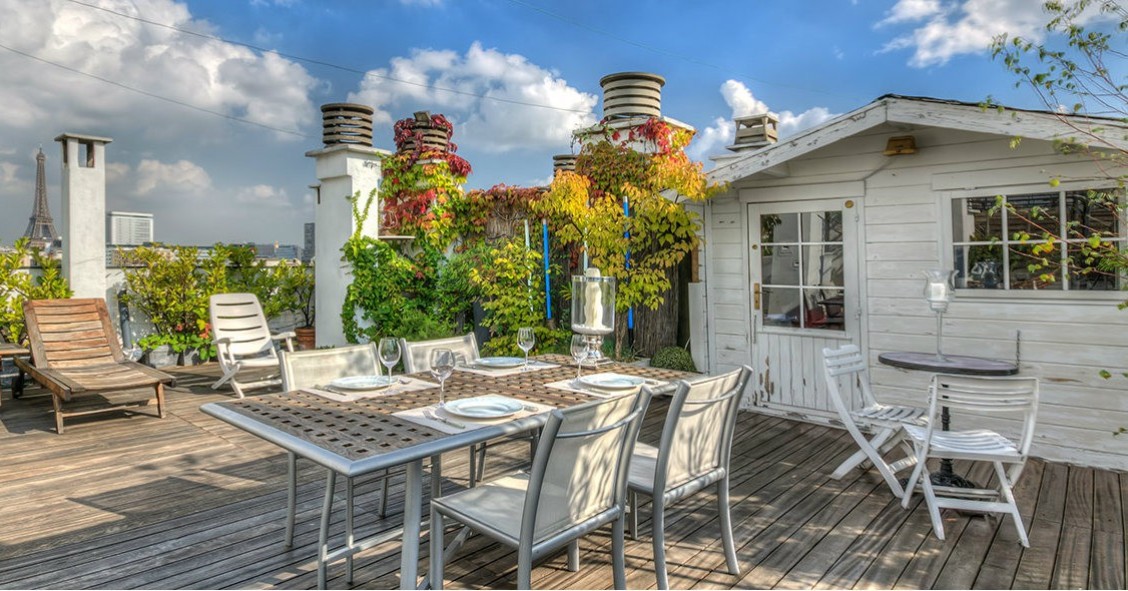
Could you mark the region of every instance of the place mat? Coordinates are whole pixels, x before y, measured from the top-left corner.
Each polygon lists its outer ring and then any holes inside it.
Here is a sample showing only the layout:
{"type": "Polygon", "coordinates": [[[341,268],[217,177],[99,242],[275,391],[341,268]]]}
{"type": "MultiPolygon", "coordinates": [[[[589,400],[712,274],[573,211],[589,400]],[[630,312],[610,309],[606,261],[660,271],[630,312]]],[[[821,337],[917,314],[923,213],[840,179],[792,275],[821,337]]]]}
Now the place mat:
{"type": "MultiPolygon", "coordinates": [[[[470,365],[464,366],[460,365],[455,367],[455,370],[475,374],[493,377],[502,377],[524,373],[526,371],[524,366],[520,366],[512,368],[496,369],[470,365]]],[[[528,366],[528,372],[558,367],[560,367],[556,364],[530,359],[528,366]]]]}
{"type": "Polygon", "coordinates": [[[523,405],[523,409],[512,415],[495,419],[473,419],[453,414],[438,408],[437,404],[391,413],[397,417],[448,434],[457,434],[507,422],[517,419],[555,410],[556,407],[507,397],[501,397],[516,400],[523,405]],[[426,415],[429,411],[454,423],[454,425],[438,420],[430,419],[426,415]]]}
{"type": "Polygon", "coordinates": [[[324,388],[303,388],[302,391],[314,394],[321,397],[340,402],[352,402],[363,399],[379,397],[402,393],[429,389],[438,387],[438,385],[424,380],[403,376],[394,376],[399,382],[384,389],[349,391],[324,388]]]}
{"type": "MultiPolygon", "coordinates": [[[[576,378],[572,378],[546,384],[546,387],[585,394],[601,398],[606,398],[629,392],[632,390],[615,391],[594,389],[578,382],[576,378]]],[[[646,386],[657,387],[666,385],[670,382],[654,379],[644,378],[646,386]]],[[[640,377],[612,372],[601,372],[596,374],[584,374],[587,375],[601,375],[625,377],[640,377]]]]}

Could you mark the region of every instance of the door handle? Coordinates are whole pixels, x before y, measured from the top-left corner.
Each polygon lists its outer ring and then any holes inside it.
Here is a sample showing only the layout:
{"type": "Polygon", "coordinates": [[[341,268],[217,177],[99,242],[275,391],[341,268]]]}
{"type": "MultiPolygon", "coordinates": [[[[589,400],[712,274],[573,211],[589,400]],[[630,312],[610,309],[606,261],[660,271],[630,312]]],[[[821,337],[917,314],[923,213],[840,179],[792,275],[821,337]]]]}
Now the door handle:
{"type": "Polygon", "coordinates": [[[761,310],[761,283],[755,283],[753,288],[754,296],[754,310],[761,310]]]}

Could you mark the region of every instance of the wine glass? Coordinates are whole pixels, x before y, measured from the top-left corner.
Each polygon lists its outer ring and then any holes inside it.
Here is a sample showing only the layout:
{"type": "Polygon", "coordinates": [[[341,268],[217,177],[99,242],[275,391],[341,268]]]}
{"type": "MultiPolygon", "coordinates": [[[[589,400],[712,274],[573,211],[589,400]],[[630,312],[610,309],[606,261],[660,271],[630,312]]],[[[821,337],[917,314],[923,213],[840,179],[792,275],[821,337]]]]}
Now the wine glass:
{"type": "Polygon", "coordinates": [[[518,332],[517,341],[518,347],[525,353],[525,359],[523,371],[528,371],[528,358],[529,352],[533,347],[535,343],[535,335],[532,327],[521,327],[518,332]]]}
{"type": "Polygon", "coordinates": [[[453,353],[450,349],[444,348],[436,348],[431,351],[430,356],[430,372],[432,376],[440,382],[439,408],[445,406],[445,381],[452,373],[455,366],[455,358],[453,353]]]}
{"type": "Polygon", "coordinates": [[[401,357],[401,352],[398,339],[391,337],[384,337],[379,341],[378,350],[381,363],[387,368],[389,381],[391,381],[393,367],[398,363],[401,357]]]}
{"type": "Polygon", "coordinates": [[[581,378],[582,361],[588,354],[588,343],[584,335],[574,334],[571,341],[570,350],[572,356],[576,362],[577,368],[577,379],[581,378]]]}

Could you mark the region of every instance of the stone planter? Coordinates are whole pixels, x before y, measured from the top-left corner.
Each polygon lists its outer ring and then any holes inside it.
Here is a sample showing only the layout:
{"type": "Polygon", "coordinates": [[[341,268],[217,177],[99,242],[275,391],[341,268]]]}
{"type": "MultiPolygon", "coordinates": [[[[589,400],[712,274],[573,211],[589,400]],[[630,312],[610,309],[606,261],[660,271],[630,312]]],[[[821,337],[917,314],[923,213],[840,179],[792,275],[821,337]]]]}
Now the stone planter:
{"type": "Polygon", "coordinates": [[[191,350],[182,352],[177,355],[177,365],[182,366],[189,366],[198,365],[200,362],[199,352],[196,348],[191,350]]]}
{"type": "Polygon", "coordinates": [[[316,348],[316,328],[311,326],[309,327],[303,327],[295,328],[294,330],[296,337],[297,350],[312,350],[316,348]]]}
{"type": "Polygon", "coordinates": [[[170,345],[163,345],[154,349],[145,351],[142,357],[141,362],[151,367],[158,368],[170,367],[177,363],[178,355],[172,351],[170,345]]]}

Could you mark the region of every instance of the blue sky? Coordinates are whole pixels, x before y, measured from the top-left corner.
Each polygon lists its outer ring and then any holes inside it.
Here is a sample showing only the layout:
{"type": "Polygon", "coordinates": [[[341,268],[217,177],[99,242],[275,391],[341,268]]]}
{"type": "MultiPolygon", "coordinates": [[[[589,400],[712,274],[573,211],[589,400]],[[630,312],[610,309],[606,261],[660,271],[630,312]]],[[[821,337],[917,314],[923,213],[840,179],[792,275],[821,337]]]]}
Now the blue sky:
{"type": "Polygon", "coordinates": [[[357,101],[376,108],[375,147],[393,149],[391,123],[420,109],[443,113],[456,124],[455,141],[474,168],[468,187],[540,184],[551,177],[551,155],[571,152],[569,131],[601,117],[599,77],[618,71],[646,71],[664,75],[663,113],[699,130],[689,154],[706,162],[732,140],[731,117],[768,109],[780,116],[784,136],[860,107],[887,93],[976,101],[990,95],[1014,107],[1041,108],[986,51],[991,37],[1001,32],[1040,38],[1043,19],[1038,0],[811,0],[807,1],[405,0],[0,0],[0,223],[0,243],[9,244],[25,229],[34,194],[35,152],[41,145],[47,155],[51,213],[60,216],[58,133],[67,132],[109,136],[107,209],[154,212],[158,240],[175,243],[254,242],[301,243],[302,223],[314,219],[310,184],[316,183],[313,162],[303,154],[320,146],[320,104],[357,101]]]}

